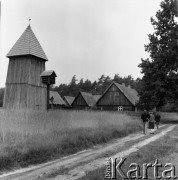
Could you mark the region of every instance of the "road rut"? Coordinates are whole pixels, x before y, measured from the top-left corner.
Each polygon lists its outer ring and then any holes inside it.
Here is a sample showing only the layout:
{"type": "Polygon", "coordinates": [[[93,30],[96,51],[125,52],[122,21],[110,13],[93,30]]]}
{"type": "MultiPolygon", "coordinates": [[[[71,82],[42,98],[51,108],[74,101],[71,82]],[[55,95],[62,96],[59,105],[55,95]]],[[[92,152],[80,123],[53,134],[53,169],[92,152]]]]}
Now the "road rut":
{"type": "Polygon", "coordinates": [[[127,156],[133,152],[136,152],[140,148],[156,140],[165,135],[175,127],[175,125],[170,126],[162,127],[159,133],[155,133],[154,135],[150,135],[146,136],[140,133],[132,134],[126,137],[118,139],[106,144],[93,147],[92,149],[86,150],[54,161],[31,167],[22,169],[9,173],[1,175],[0,179],[5,180],[11,180],[9,179],[18,180],[39,180],[46,179],[67,180],[71,179],[72,180],[80,178],[84,176],[87,172],[92,171],[105,165],[106,154],[112,154],[111,157],[116,158],[127,156]],[[132,143],[132,145],[128,147],[128,143],[132,143]],[[127,146],[124,150],[123,148],[127,146]]]}

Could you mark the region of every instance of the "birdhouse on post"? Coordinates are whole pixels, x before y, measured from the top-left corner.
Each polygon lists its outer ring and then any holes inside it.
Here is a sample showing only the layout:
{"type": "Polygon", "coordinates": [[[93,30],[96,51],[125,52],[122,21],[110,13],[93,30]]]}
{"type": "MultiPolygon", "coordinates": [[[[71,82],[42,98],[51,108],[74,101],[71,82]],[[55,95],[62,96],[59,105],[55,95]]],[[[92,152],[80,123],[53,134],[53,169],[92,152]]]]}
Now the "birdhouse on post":
{"type": "Polygon", "coordinates": [[[46,85],[47,85],[47,111],[49,108],[49,100],[50,94],[49,96],[50,90],[49,92],[50,85],[55,84],[55,77],[57,77],[55,72],[52,70],[45,70],[47,71],[43,71],[41,75],[40,75],[42,79],[42,83],[46,85]]]}

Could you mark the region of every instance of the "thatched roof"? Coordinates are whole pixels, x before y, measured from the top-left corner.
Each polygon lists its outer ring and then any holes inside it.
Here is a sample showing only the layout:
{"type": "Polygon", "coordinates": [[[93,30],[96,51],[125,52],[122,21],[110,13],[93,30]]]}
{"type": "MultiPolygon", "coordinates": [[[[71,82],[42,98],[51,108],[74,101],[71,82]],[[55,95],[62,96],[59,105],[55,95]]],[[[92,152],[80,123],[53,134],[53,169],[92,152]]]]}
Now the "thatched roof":
{"type": "Polygon", "coordinates": [[[73,101],[74,101],[75,97],[69,96],[64,96],[65,101],[67,102],[70,107],[73,101]]]}
{"type": "Polygon", "coordinates": [[[97,103],[98,99],[103,95],[93,95],[94,98],[97,103]]]}
{"type": "Polygon", "coordinates": [[[138,101],[139,99],[138,94],[136,90],[131,88],[132,87],[127,87],[127,86],[116,83],[115,84],[126,97],[134,106],[138,101]]]}
{"type": "Polygon", "coordinates": [[[87,92],[81,92],[81,90],[75,98],[72,104],[73,107],[73,105],[79,96],[80,94],[82,96],[87,105],[87,106],[92,107],[96,105],[96,101],[92,94],[87,92]]]}
{"type": "Polygon", "coordinates": [[[24,32],[20,37],[15,44],[11,49],[7,55],[7,57],[19,56],[26,55],[32,55],[40,58],[46,61],[48,60],[38,40],[32,30],[30,25],[29,25],[24,32]]]}
{"type": "Polygon", "coordinates": [[[96,103],[95,99],[91,93],[85,92],[80,92],[88,106],[92,107],[92,105],[93,107],[96,103]]]}
{"type": "Polygon", "coordinates": [[[115,82],[112,82],[109,86],[105,91],[102,96],[98,99],[97,104],[99,101],[110,88],[113,84],[118,88],[131,103],[131,104],[135,106],[139,99],[138,94],[136,90],[131,88],[132,87],[128,87],[122,84],[119,84],[115,82]]]}
{"type": "Polygon", "coordinates": [[[58,105],[66,105],[66,104],[62,98],[59,94],[58,92],[54,91],[50,91],[50,104],[53,104],[51,103],[58,105]]]}

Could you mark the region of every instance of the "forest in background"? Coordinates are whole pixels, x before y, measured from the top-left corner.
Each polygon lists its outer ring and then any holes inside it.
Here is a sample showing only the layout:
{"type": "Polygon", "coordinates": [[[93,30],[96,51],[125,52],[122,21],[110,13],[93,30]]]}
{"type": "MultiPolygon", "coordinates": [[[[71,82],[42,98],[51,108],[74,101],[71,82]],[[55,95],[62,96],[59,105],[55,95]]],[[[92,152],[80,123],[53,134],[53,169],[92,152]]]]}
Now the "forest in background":
{"type": "MultiPolygon", "coordinates": [[[[93,82],[92,82],[88,79],[84,80],[83,78],[79,80],[78,81],[76,75],[73,76],[70,83],[69,84],[61,83],[60,85],[51,87],[51,90],[57,91],[62,97],[65,96],[73,96],[75,97],[79,91],[88,92],[92,93],[94,95],[99,95],[103,94],[103,93],[113,80],[118,83],[120,84],[124,83],[126,86],[130,85],[131,87],[132,88],[137,90],[138,92],[139,90],[139,85],[141,81],[140,77],[135,80],[131,75],[125,76],[127,77],[122,77],[118,74],[115,74],[114,78],[108,77],[110,76],[101,75],[101,77],[96,80],[93,82]]],[[[1,108],[3,104],[4,90],[6,88],[0,88],[0,106],[1,108]]]]}
{"type": "Polygon", "coordinates": [[[72,96],[76,96],[79,91],[88,92],[93,94],[94,95],[102,95],[103,93],[106,89],[111,83],[113,81],[114,81],[120,84],[124,83],[126,86],[130,85],[131,87],[132,88],[137,90],[138,88],[139,90],[138,85],[141,79],[139,78],[138,77],[135,81],[134,78],[130,75],[129,75],[126,77],[122,77],[118,74],[117,74],[113,77],[115,78],[108,77],[110,76],[101,75],[101,77],[97,80],[93,82],[87,79],[84,82],[84,79],[77,80],[77,79],[76,75],[73,76],[70,83],[68,84],[61,84],[58,86],[52,87],[52,90],[54,90],[58,92],[61,96],[65,96],[67,95],[72,96]]]}
{"type": "MultiPolygon", "coordinates": [[[[141,62],[138,66],[141,70],[142,75],[142,79],[138,78],[135,81],[132,76],[122,77],[118,74],[115,75],[113,79],[111,77],[103,75],[97,80],[93,82],[87,79],[84,82],[84,79],[77,80],[76,74],[73,76],[71,82],[68,84],[61,84],[58,86],[51,87],[51,89],[56,91],[62,96],[68,95],[72,96],[76,96],[79,91],[89,92],[93,94],[97,94],[101,95],[113,80],[118,83],[128,85],[137,90],[140,98],[138,105],[143,108],[149,109],[166,107],[165,111],[178,111],[178,45],[178,32],[177,34],[178,24],[177,22],[178,18],[178,11],[177,7],[176,0],[163,0],[160,4],[160,9],[157,11],[155,16],[150,18],[151,25],[153,26],[154,31],[152,34],[148,34],[149,43],[145,45],[144,44],[145,50],[149,55],[149,58],[143,59],[142,57],[141,62]]],[[[0,106],[2,106],[4,92],[4,88],[0,88],[0,106]]]]}

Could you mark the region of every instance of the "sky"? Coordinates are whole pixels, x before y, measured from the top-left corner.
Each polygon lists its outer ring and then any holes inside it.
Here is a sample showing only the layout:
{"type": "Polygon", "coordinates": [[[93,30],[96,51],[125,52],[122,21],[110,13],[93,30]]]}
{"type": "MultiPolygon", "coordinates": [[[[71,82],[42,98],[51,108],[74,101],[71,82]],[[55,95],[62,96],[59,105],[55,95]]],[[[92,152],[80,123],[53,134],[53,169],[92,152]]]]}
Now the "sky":
{"type": "Polygon", "coordinates": [[[6,79],[8,64],[8,59],[6,55],[24,31],[29,24],[29,16],[31,20],[30,23],[32,29],[40,43],[49,61],[46,62],[46,70],[53,70],[57,73],[56,84],[64,83],[69,84],[74,74],[79,81],[82,78],[91,80],[92,82],[98,79],[102,74],[107,75],[113,78],[115,73],[123,77],[130,75],[135,79],[142,76],[141,71],[138,65],[142,59],[148,58],[149,54],[144,50],[144,44],[148,44],[148,34],[153,33],[153,28],[150,22],[151,16],[155,17],[156,11],[160,9],[160,4],[161,0],[1,0],[1,27],[0,32],[1,36],[0,57],[0,87],[4,87],[6,79]]]}

